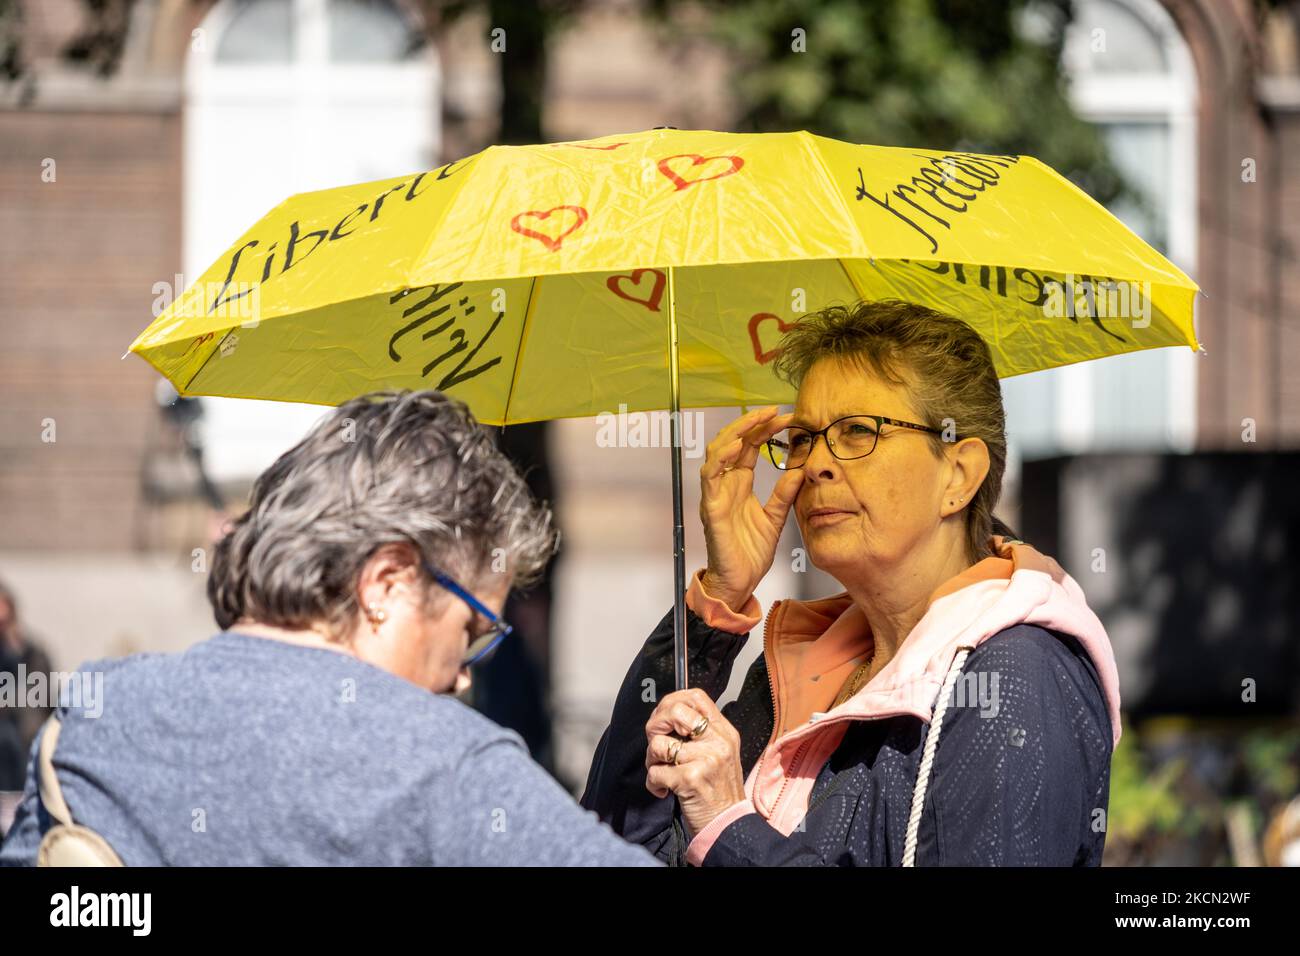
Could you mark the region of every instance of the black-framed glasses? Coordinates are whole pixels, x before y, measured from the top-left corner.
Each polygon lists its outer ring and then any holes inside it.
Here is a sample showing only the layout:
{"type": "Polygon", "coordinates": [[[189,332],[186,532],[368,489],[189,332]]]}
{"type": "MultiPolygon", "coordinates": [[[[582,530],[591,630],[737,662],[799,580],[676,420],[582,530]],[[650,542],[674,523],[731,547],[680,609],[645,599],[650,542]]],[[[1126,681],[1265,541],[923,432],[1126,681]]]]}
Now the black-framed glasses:
{"type": "Polygon", "coordinates": [[[482,632],[472,637],[461,663],[461,667],[468,667],[482,660],[492,653],[504,638],[512,632],[513,627],[495,614],[466,589],[449,576],[433,567],[428,562],[424,562],[425,570],[438,584],[464,601],[468,606],[486,619],[488,625],[482,632]]]}
{"type": "Polygon", "coordinates": [[[810,456],[817,437],[823,436],[833,456],[841,460],[852,460],[869,456],[875,449],[881,429],[886,424],[934,434],[943,434],[940,430],[928,426],[877,415],[850,415],[836,420],[820,430],[815,431],[798,426],[791,426],[775,434],[765,443],[770,460],[778,469],[787,470],[803,467],[810,456]]]}

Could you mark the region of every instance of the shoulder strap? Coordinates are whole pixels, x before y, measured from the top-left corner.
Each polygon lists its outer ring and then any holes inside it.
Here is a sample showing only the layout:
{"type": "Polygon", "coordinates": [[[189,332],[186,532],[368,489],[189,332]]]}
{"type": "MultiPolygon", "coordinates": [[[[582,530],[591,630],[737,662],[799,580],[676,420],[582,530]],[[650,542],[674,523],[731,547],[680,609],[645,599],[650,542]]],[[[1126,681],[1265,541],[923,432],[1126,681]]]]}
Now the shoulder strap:
{"type": "Polygon", "coordinates": [[[38,850],[37,866],[106,866],[119,867],[124,865],[120,858],[102,836],[86,827],[74,823],[61,789],[53,763],[53,755],[58,741],[61,725],[56,712],[47,720],[40,739],[37,768],[39,795],[41,803],[56,823],[45,832],[38,850]]]}
{"type": "Polygon", "coordinates": [[[38,778],[40,801],[47,811],[57,822],[66,826],[72,825],[71,813],[64,799],[52,762],[53,755],[58,739],[61,727],[57,714],[53,714],[47,720],[41,736],[38,754],[38,778]]]}

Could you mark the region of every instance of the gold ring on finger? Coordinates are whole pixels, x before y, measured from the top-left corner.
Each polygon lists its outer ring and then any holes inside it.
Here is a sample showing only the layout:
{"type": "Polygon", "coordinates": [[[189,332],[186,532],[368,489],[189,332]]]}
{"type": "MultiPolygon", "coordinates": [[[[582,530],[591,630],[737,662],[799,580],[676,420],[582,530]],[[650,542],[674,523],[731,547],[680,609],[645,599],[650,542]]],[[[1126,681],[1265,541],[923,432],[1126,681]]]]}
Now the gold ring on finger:
{"type": "Polygon", "coordinates": [[[678,757],[683,741],[675,740],[670,744],[669,753],[669,762],[673,765],[677,765],[678,761],[678,757]]]}
{"type": "Polygon", "coordinates": [[[691,739],[698,739],[707,729],[709,725],[709,720],[706,716],[702,716],[692,729],[689,735],[691,739]]]}

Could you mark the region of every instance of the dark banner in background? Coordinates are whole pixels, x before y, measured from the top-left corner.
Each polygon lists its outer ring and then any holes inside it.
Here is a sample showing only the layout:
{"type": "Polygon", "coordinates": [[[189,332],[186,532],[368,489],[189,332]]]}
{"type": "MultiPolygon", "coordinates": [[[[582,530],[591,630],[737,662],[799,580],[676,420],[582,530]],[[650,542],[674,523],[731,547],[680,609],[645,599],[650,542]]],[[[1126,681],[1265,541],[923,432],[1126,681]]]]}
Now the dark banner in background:
{"type": "Polygon", "coordinates": [[[1117,654],[1124,712],[1139,718],[1171,713],[1193,717],[1300,718],[1300,453],[1089,454],[1027,462],[1022,472],[1020,535],[1045,553],[1054,555],[1085,590],[1091,606],[1105,624],[1117,654]]]}

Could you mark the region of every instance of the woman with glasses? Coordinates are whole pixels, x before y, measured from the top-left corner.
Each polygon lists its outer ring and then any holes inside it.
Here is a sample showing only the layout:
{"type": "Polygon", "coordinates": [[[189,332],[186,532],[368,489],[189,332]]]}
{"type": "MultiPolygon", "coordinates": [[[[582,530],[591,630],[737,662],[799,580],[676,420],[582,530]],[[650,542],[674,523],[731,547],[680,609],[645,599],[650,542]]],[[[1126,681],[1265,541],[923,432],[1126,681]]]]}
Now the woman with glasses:
{"type": "Polygon", "coordinates": [[[1107,636],[1076,582],[1053,560],[1017,539],[994,516],[1006,459],[1005,417],[999,381],[986,343],[961,320],[900,300],[829,308],[801,319],[784,337],[776,371],[799,389],[793,413],[755,410],[724,427],[708,448],[700,479],[707,561],[687,590],[689,689],[647,695],[644,689],[674,686],[672,613],[663,618],[632,665],[596,754],[582,803],[667,862],[703,865],[1099,865],[1104,841],[1111,753],[1120,733],[1116,664],[1107,636]],[[820,599],[776,601],[763,623],[763,653],[747,673],[737,699],[719,708],[736,655],[763,618],[754,592],[776,559],[778,541],[792,509],[809,561],[839,581],[843,591],[820,599]],[[768,501],[754,497],[754,472],[762,466],[780,471],[768,501]]]}
{"type": "Polygon", "coordinates": [[[461,403],[427,391],[365,396],[337,408],[256,480],[251,502],[213,552],[207,592],[221,632],[180,654],[142,655],[85,665],[82,671],[102,675],[102,714],[64,705],[41,735],[52,750],[53,787],[41,775],[41,743],[34,750],[25,796],[0,858],[11,865],[59,858],[71,825],[88,827],[99,860],[134,865],[536,865],[655,865],[651,855],[620,840],[531,760],[520,739],[449,696],[470,687],[470,668],[511,632],[498,615],[510,589],[536,578],[555,550],[550,511],[533,500],[522,480],[461,403]],[[64,803],[72,818],[52,827],[64,803]]]}

